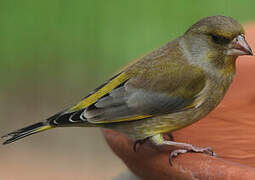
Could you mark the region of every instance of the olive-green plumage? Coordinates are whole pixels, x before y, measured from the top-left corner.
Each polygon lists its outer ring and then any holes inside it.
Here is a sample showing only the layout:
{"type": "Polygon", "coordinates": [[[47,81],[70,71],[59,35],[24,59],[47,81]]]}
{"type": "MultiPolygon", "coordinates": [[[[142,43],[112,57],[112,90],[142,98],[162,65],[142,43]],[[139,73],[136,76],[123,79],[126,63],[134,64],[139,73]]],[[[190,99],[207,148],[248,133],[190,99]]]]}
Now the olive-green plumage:
{"type": "Polygon", "coordinates": [[[36,124],[8,134],[11,138],[4,143],[7,144],[34,133],[57,127],[79,126],[80,127],[101,127],[113,129],[126,134],[136,140],[144,139],[148,137],[157,144],[162,144],[166,143],[161,139],[161,134],[173,131],[184,127],[199,120],[205,116],[217,106],[223,98],[233,79],[235,72],[235,63],[237,56],[247,54],[252,54],[251,50],[244,39],[244,31],[241,25],[235,20],[229,17],[219,16],[215,16],[202,19],[187,30],[184,35],[141,58],[134,63],[126,67],[118,74],[91,93],[78,104],[59,113],[42,122],[36,124]]]}

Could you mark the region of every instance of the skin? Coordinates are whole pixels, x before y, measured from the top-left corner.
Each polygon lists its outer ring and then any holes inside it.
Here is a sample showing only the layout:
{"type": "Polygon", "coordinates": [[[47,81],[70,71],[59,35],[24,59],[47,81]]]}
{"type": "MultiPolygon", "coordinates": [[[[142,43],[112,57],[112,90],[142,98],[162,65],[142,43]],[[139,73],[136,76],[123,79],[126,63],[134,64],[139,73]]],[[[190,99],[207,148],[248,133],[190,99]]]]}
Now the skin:
{"type": "Polygon", "coordinates": [[[123,133],[136,140],[150,139],[157,146],[168,145],[173,146],[178,150],[171,153],[170,158],[186,151],[204,152],[214,155],[212,149],[208,148],[200,148],[188,144],[164,140],[162,134],[174,131],[189,125],[201,119],[214,109],[221,101],[226,93],[234,77],[236,60],[239,55],[251,55],[252,51],[244,39],[244,31],[242,26],[233,18],[221,16],[206,17],[190,27],[182,36],[147,55],[139,59],[132,64],[126,67],[118,74],[92,92],[80,102],[74,106],[63,111],[51,117],[44,121],[8,134],[3,137],[11,136],[4,144],[10,143],[27,136],[35,133],[58,127],[101,127],[113,129],[123,133]]]}

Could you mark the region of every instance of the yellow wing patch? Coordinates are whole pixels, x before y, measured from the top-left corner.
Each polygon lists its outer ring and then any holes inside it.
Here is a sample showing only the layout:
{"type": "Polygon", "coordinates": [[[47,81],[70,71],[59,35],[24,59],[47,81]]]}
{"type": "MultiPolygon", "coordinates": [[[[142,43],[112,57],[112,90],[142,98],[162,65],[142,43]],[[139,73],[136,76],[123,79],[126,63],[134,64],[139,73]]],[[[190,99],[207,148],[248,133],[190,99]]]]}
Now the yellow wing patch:
{"type": "Polygon", "coordinates": [[[110,120],[104,121],[93,121],[93,124],[99,124],[103,123],[101,124],[114,123],[122,122],[131,121],[138,120],[148,118],[153,116],[151,115],[139,115],[141,116],[137,116],[128,118],[125,118],[113,120],[108,121],[110,120]]]}
{"type": "Polygon", "coordinates": [[[48,130],[54,128],[53,126],[47,125],[46,126],[42,126],[42,127],[34,131],[34,133],[36,133],[48,130]]]}
{"type": "Polygon", "coordinates": [[[75,111],[77,111],[85,108],[91,105],[97,101],[98,99],[102,97],[106,94],[110,92],[115,88],[125,81],[129,78],[125,72],[123,72],[118,76],[110,81],[104,86],[96,92],[92,94],[88,97],[73,107],[69,110],[70,112],[75,111]]]}

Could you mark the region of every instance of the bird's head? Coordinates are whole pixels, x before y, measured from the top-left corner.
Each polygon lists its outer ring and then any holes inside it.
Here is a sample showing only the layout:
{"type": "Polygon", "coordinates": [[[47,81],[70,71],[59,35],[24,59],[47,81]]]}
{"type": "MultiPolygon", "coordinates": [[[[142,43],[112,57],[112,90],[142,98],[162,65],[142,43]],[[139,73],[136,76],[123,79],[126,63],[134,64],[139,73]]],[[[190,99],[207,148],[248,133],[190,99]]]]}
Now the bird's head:
{"type": "Polygon", "coordinates": [[[193,54],[201,54],[201,52],[205,52],[209,59],[215,60],[217,64],[220,63],[216,61],[220,61],[227,58],[221,58],[223,57],[231,57],[231,59],[236,59],[237,56],[246,55],[253,55],[252,51],[245,39],[245,35],[244,30],[241,24],[240,24],[234,19],[230,17],[222,16],[210,16],[212,17],[207,17],[201,20],[193,25],[188,29],[184,35],[184,37],[187,41],[187,45],[188,45],[193,54]]]}

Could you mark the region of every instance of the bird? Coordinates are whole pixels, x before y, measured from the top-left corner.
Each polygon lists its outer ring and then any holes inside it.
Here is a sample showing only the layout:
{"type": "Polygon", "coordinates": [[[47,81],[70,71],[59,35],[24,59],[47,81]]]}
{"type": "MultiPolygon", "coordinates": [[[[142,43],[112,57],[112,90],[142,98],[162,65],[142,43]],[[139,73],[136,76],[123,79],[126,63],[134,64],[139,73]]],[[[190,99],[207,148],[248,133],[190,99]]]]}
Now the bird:
{"type": "Polygon", "coordinates": [[[244,29],[238,21],[231,17],[218,15],[203,18],[189,27],[183,35],[167,43],[161,47],[142,57],[125,67],[111,78],[97,88],[76,104],[67,108],[43,121],[34,124],[7,134],[1,138],[6,138],[3,144],[8,144],[33,134],[60,127],[95,127],[111,129],[127,135],[130,138],[134,140],[134,150],[136,150],[136,144],[148,140],[157,147],[170,147],[174,148],[169,157],[169,163],[171,164],[172,158],[184,153],[191,152],[205,153],[214,156],[216,155],[211,147],[200,147],[183,142],[177,142],[164,138],[164,134],[168,134],[185,127],[201,119],[211,112],[222,100],[234,78],[236,67],[236,60],[238,56],[245,55],[254,55],[251,49],[245,38],[245,34],[244,29]]]}

